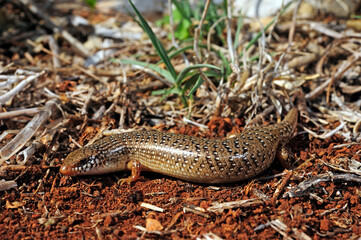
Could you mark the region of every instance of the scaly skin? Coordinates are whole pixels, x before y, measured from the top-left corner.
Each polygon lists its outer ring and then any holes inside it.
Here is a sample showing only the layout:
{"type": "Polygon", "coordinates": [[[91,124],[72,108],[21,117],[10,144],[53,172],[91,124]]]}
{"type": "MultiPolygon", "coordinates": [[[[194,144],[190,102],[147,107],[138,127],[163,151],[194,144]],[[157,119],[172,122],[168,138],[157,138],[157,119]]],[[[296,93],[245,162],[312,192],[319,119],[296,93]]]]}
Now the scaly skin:
{"type": "Polygon", "coordinates": [[[293,108],[280,123],[272,125],[248,128],[241,133],[227,139],[206,139],[177,134],[154,131],[137,131],[111,135],[98,140],[93,144],[76,150],[67,156],[60,170],[64,175],[86,175],[101,174],[125,170],[132,170],[132,176],[122,181],[128,183],[138,180],[141,170],[150,171],[159,173],[188,181],[200,183],[227,183],[245,180],[252,178],[266,170],[273,162],[277,154],[290,139],[293,135],[297,122],[298,109],[293,108]]]}

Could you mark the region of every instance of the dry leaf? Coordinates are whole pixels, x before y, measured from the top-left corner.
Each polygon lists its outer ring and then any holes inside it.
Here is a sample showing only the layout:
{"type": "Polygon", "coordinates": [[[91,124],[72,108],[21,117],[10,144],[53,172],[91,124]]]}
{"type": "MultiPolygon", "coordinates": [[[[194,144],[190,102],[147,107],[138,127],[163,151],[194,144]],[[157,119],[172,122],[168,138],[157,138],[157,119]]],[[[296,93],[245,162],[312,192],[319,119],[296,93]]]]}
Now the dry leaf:
{"type": "Polygon", "coordinates": [[[149,218],[147,219],[146,220],[146,227],[147,231],[160,231],[164,229],[164,228],[158,220],[149,218]]]}
{"type": "Polygon", "coordinates": [[[25,205],[26,204],[21,202],[15,201],[11,203],[7,200],[6,203],[6,209],[14,209],[19,208],[25,205]]]}

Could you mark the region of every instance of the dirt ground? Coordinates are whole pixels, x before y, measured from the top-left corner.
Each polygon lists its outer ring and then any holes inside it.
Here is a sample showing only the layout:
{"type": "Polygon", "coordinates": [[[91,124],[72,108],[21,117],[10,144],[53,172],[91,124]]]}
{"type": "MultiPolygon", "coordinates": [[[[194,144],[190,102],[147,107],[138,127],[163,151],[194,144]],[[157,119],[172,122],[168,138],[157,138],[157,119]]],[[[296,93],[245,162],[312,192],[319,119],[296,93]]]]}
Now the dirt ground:
{"type": "MultiPolygon", "coordinates": [[[[119,173],[105,176],[79,177],[69,177],[60,175],[58,167],[43,168],[34,166],[20,172],[8,171],[7,177],[16,177],[19,188],[3,192],[1,200],[2,212],[0,219],[1,224],[0,233],[3,238],[23,239],[48,237],[55,238],[75,238],[134,239],[141,236],[152,239],[185,239],[199,237],[204,240],[209,232],[226,239],[272,239],[286,236],[298,239],[304,234],[313,239],[329,238],[334,239],[357,239],[361,233],[360,214],[361,210],[360,197],[360,178],[357,183],[346,177],[340,180],[333,180],[331,175],[340,174],[326,165],[336,161],[340,164],[340,159],[351,158],[360,161],[361,145],[343,147],[339,150],[333,147],[343,142],[341,137],[333,137],[326,141],[308,140],[305,135],[298,135],[291,143],[295,150],[295,156],[302,164],[284,175],[278,175],[283,172],[276,164],[258,179],[230,185],[213,186],[194,184],[151,173],[144,174],[140,180],[131,185],[118,186],[117,181],[128,173],[119,173]],[[287,176],[289,183],[280,191],[289,192],[295,189],[302,182],[325,173],[330,180],[315,182],[302,196],[273,198],[275,191],[287,176]],[[221,209],[215,212],[207,210],[217,202],[222,203],[249,199],[259,199],[248,205],[236,205],[231,209],[221,209]],[[147,203],[161,208],[158,212],[141,205],[147,203]],[[145,227],[149,233],[135,227],[145,227]]],[[[65,157],[65,151],[60,151],[59,156],[65,157]]],[[[56,160],[57,166],[61,165],[61,158],[56,160]]]]}
{"type": "MultiPolygon", "coordinates": [[[[292,169],[283,169],[277,161],[265,172],[254,179],[232,184],[209,185],[196,184],[153,173],[142,173],[139,180],[129,185],[120,185],[119,180],[130,175],[129,171],[99,176],[65,176],[59,173],[60,166],[69,153],[95,139],[105,130],[115,129],[121,125],[125,128],[149,128],[207,138],[222,138],[241,132],[248,122],[250,114],[247,110],[246,101],[240,100],[244,105],[233,107],[237,100],[229,99],[229,105],[220,116],[214,116],[210,110],[214,99],[199,90],[190,115],[208,128],[183,123],[182,117],[188,114],[181,106],[181,102],[174,95],[165,100],[152,95],[152,91],[166,87],[153,75],[134,69],[127,71],[126,76],[132,80],[125,86],[116,78],[124,73],[105,59],[98,69],[93,67],[83,68],[76,64],[85,62],[85,58],[75,54],[69,43],[60,37],[56,38],[61,50],[58,57],[62,66],[54,67],[54,54],[45,51],[51,44],[37,37],[50,34],[49,28],[36,26],[42,19],[35,19],[16,4],[2,3],[1,9],[12,13],[12,17],[22,22],[22,33],[2,32],[0,43],[1,76],[17,76],[19,70],[30,71],[37,74],[45,70],[37,79],[3,104],[0,115],[24,108],[28,113],[0,118],[0,132],[9,134],[0,136],[0,145],[2,149],[33,119],[47,109],[51,112],[27,142],[24,148],[36,143],[36,151],[23,162],[14,154],[1,164],[0,175],[3,183],[0,187],[0,239],[234,239],[361,239],[361,145],[359,141],[360,115],[354,115],[358,120],[354,121],[342,114],[352,109],[359,114],[360,108],[358,104],[361,82],[359,75],[353,78],[335,73],[349,62],[353,63],[342,74],[351,69],[355,73],[360,72],[360,61],[354,52],[345,54],[351,47],[358,52],[357,47],[342,44],[360,44],[359,36],[334,40],[329,36],[316,31],[306,33],[300,28],[296,30],[295,42],[299,44],[295,52],[306,51],[306,44],[315,41],[328,51],[330,45],[337,45],[333,53],[323,57],[322,63],[326,65],[321,81],[333,77],[325,91],[320,91],[313,97],[298,97],[297,104],[301,114],[295,135],[288,144],[294,164],[292,169]],[[94,117],[103,106],[108,111],[100,117],[94,117]],[[336,104],[338,95],[345,105],[336,104]],[[41,111],[30,112],[36,107],[42,107],[41,111]],[[330,133],[326,138],[322,133],[330,133]],[[339,128],[337,133],[330,132],[339,128]]],[[[149,42],[142,39],[135,43],[131,41],[118,43],[113,57],[137,55],[154,63],[158,61],[149,42]]],[[[320,84],[315,78],[319,57],[315,61],[295,66],[295,79],[307,79],[296,88],[311,94],[320,84]]],[[[116,16],[118,21],[132,21],[131,18],[111,13],[106,14],[86,8],[73,9],[69,15],[80,15],[95,24],[116,16]]],[[[276,122],[279,117],[274,108],[252,117],[259,123],[267,125],[276,122]]],[[[277,31],[279,42],[270,46],[275,52],[281,43],[287,44],[288,32],[283,28],[291,21],[284,20],[277,31]]],[[[327,24],[344,21],[329,15],[313,20],[327,24]]],[[[267,109],[271,102],[265,96],[259,109],[267,109]]],[[[282,91],[277,91],[275,97],[287,99],[282,91]]],[[[75,31],[77,38],[81,40],[85,33],[75,31]]],[[[10,89],[2,89],[0,97],[10,89]]],[[[61,17],[68,13],[62,8],[61,17]]],[[[279,100],[285,105],[288,100],[279,100]]],[[[179,63],[181,58],[173,60],[179,63]]]]}

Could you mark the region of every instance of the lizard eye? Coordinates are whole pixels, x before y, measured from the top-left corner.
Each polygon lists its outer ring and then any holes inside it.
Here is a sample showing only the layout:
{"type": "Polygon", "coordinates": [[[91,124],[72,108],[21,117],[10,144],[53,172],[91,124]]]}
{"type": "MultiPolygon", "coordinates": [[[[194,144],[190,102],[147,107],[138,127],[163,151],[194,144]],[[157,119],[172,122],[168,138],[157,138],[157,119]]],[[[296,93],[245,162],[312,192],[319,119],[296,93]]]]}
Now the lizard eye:
{"type": "Polygon", "coordinates": [[[90,158],[84,158],[80,160],[79,161],[77,165],[79,167],[83,166],[89,163],[92,157],[88,157],[90,158]]]}

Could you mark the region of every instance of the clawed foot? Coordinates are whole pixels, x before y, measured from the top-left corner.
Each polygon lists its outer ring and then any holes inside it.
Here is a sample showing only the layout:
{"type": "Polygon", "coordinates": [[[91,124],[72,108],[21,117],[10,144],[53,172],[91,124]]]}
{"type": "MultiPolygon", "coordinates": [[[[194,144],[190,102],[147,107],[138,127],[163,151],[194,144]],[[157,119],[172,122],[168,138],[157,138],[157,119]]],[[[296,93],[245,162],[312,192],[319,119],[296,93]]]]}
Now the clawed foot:
{"type": "Polygon", "coordinates": [[[141,166],[139,162],[135,160],[131,160],[127,165],[128,169],[132,170],[131,171],[131,176],[127,178],[120,179],[118,182],[119,185],[121,186],[126,183],[126,184],[130,185],[133,181],[134,182],[139,179],[141,171],[141,166]]]}
{"type": "Polygon", "coordinates": [[[132,177],[127,177],[129,178],[123,178],[118,181],[118,185],[121,186],[124,184],[128,184],[129,185],[134,181],[132,177]]]}

